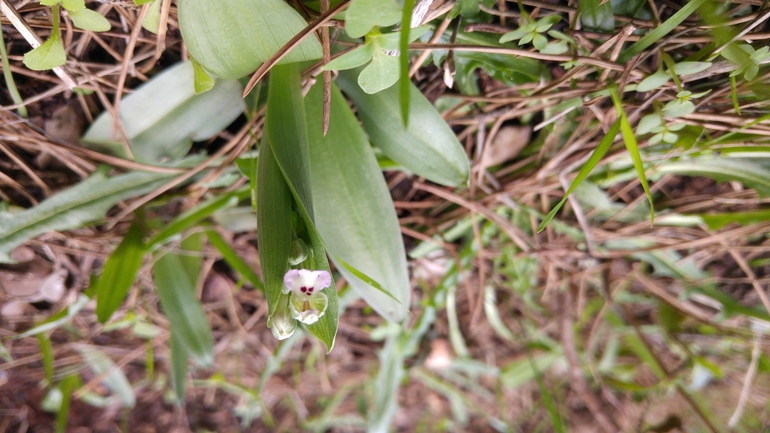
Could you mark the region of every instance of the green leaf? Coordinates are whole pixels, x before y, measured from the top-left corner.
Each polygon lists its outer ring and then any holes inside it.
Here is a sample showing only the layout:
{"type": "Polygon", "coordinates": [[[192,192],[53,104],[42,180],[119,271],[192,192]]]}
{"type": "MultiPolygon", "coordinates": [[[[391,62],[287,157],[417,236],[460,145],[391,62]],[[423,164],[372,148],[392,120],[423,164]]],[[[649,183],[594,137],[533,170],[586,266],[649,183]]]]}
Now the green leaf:
{"type": "Polygon", "coordinates": [[[112,393],[119,397],[125,407],[132,408],[136,405],[136,399],[133,388],[119,367],[106,355],[95,347],[89,346],[78,346],[77,348],[86,363],[96,376],[106,375],[102,381],[112,393]]]}
{"type": "Polygon", "coordinates": [[[666,71],[659,70],[653,74],[647,77],[638,84],[635,91],[642,92],[647,92],[661,87],[667,83],[671,79],[671,75],[666,71]]]}
{"type": "Polygon", "coordinates": [[[451,186],[458,186],[467,183],[470,171],[468,159],[461,144],[438,112],[414,85],[410,83],[410,107],[408,127],[404,126],[401,117],[398,89],[392,87],[373,95],[367,94],[361,90],[355,81],[357,71],[341,72],[337,83],[355,103],[364,127],[372,142],[389,157],[407,169],[436,183],[451,186]]]}
{"type": "Polygon", "coordinates": [[[562,199],[548,214],[543,220],[538,228],[538,232],[541,232],[553,218],[566,201],[571,193],[576,189],[581,182],[587,178],[590,173],[610,148],[620,130],[620,118],[613,123],[613,124],[608,132],[593,152],[581,169],[562,199]]]}
{"type": "Polygon", "coordinates": [[[87,179],[66,190],[52,196],[33,208],[14,214],[0,212],[0,262],[10,262],[10,252],[17,246],[29,239],[52,230],[60,231],[82,227],[84,224],[101,219],[111,207],[123,200],[141,195],[153,190],[167,181],[174,174],[160,173],[153,173],[137,171],[108,178],[106,174],[109,168],[104,166],[87,179]]]}
{"type": "Polygon", "coordinates": [[[148,3],[155,1],[156,0],[134,0],[135,5],[140,6],[141,6],[148,3]]]}
{"type": "MultiPolygon", "coordinates": [[[[404,126],[408,126],[410,101],[409,90],[409,85],[411,82],[409,75],[409,56],[408,47],[411,37],[411,25],[406,25],[407,30],[401,32],[399,44],[400,56],[399,60],[400,66],[399,100],[401,109],[402,119],[404,126]]],[[[411,18],[415,4],[415,0],[404,0],[402,16],[402,23],[411,23],[411,18]]]]}
{"type": "Polygon", "coordinates": [[[97,12],[86,8],[83,8],[78,10],[69,10],[68,13],[75,26],[85,30],[96,32],[103,32],[111,30],[111,25],[107,19],[97,12]]]}
{"type": "Polygon", "coordinates": [[[588,30],[604,32],[612,32],[615,25],[612,4],[610,1],[594,0],[581,0],[579,4],[579,8],[582,24],[588,30]]]}
{"type": "Polygon", "coordinates": [[[358,83],[362,90],[369,94],[375,94],[394,85],[398,81],[400,74],[399,58],[386,54],[379,50],[375,50],[372,60],[361,72],[358,78],[358,83]]]}
{"type": "Polygon", "coordinates": [[[188,366],[188,352],[181,340],[176,330],[171,330],[170,337],[171,363],[171,378],[174,391],[178,405],[183,405],[185,401],[186,381],[188,366]]]}
{"type": "MultiPolygon", "coordinates": [[[[401,50],[401,37],[404,33],[401,31],[375,35],[370,35],[369,39],[381,49],[386,51],[391,50],[401,50]]],[[[408,44],[418,39],[424,34],[432,29],[432,26],[427,25],[411,28],[408,35],[408,44]]]]}
{"type": "Polygon", "coordinates": [[[61,3],[62,7],[69,11],[76,11],[81,10],[85,8],[85,1],[83,0],[61,0],[61,3]]]}
{"type": "Polygon", "coordinates": [[[636,132],[641,135],[646,134],[652,132],[654,128],[661,126],[662,121],[660,117],[657,113],[653,113],[643,117],[638,123],[636,132]]]}
{"type": "Polygon", "coordinates": [[[96,312],[99,322],[103,324],[107,322],[115,311],[119,308],[128,292],[133,285],[138,271],[141,265],[146,250],[142,241],[143,232],[140,226],[134,223],[129,229],[124,238],[105,263],[103,272],[97,284],[97,301],[96,312]]]}
{"type": "MultiPolygon", "coordinates": [[[[215,231],[209,229],[206,233],[211,244],[222,254],[225,261],[231,268],[241,274],[241,277],[247,280],[255,288],[264,292],[265,288],[260,278],[252,269],[222,237],[215,231]]],[[[260,258],[263,273],[265,269],[264,261],[260,258]]]]}
{"type": "Polygon", "coordinates": [[[342,70],[355,68],[363,65],[370,61],[375,51],[375,47],[373,43],[367,43],[333,60],[324,66],[322,70],[342,70]]]}
{"type": "Polygon", "coordinates": [[[81,294],[74,303],[70,305],[65,309],[55,314],[36,326],[26,331],[14,336],[14,338],[22,338],[35,335],[38,335],[57,328],[71,321],[90,300],[88,296],[81,294]]]}
{"type": "Polygon", "coordinates": [[[372,149],[360,125],[337,87],[332,84],[331,115],[333,119],[324,138],[322,131],[322,83],[317,83],[306,96],[306,108],[309,137],[313,144],[310,148],[312,189],[317,227],[339,270],[350,284],[374,310],[391,321],[400,322],[405,320],[411,292],[404,248],[399,224],[389,191],[372,149]],[[378,282],[395,300],[369,284],[346,267],[345,263],[378,282]]]}
{"type": "Polygon", "coordinates": [[[623,140],[631,158],[641,184],[647,197],[650,207],[650,211],[651,225],[654,221],[654,206],[652,197],[647,180],[637,141],[634,135],[632,127],[624,111],[622,112],[619,119],[620,123],[620,129],[623,140]]]}
{"type": "MultiPolygon", "coordinates": [[[[307,23],[298,12],[283,0],[185,0],[179,2],[178,9],[180,29],[185,43],[189,51],[206,70],[218,77],[230,79],[238,79],[254,71],[293,37],[306,27],[307,23]]],[[[311,37],[306,39],[288,53],[278,64],[285,64],[322,58],[322,50],[317,38],[311,37]]]]}
{"type": "Polygon", "coordinates": [[[657,166],[657,173],[671,173],[694,176],[705,176],[720,181],[737,181],[750,188],[754,188],[761,197],[770,197],[770,169],[754,160],[747,158],[715,157],[702,157],[697,159],[687,160],[669,160],[657,166]]]}
{"type": "Polygon", "coordinates": [[[162,2],[162,0],[153,0],[153,4],[149,8],[142,23],[142,27],[146,30],[154,34],[158,34],[160,25],[160,13],[162,2]]]}
{"type": "Polygon", "coordinates": [[[685,116],[695,111],[695,106],[692,102],[688,101],[682,101],[678,99],[670,101],[665,105],[661,111],[665,117],[673,118],[677,118],[685,116]]]}
{"type": "Polygon", "coordinates": [[[181,213],[148,240],[147,245],[148,249],[154,248],[174,236],[202,221],[214,213],[220,210],[235,206],[242,200],[248,197],[250,193],[249,189],[243,188],[238,190],[220,194],[216,197],[206,201],[189,210],[181,213]]]}
{"type": "Polygon", "coordinates": [[[352,0],[345,14],[345,30],[349,37],[354,38],[360,38],[367,34],[373,27],[378,26],[383,27],[392,25],[398,22],[402,16],[402,9],[394,0],[352,0]]]}
{"type": "Polygon", "coordinates": [[[210,76],[195,60],[191,55],[190,57],[190,61],[193,67],[194,75],[194,89],[196,95],[207,92],[212,89],[215,85],[215,79],[210,76]]]}
{"type": "Polygon", "coordinates": [[[200,366],[209,366],[213,361],[213,340],[207,317],[200,302],[196,297],[194,281],[190,280],[183,269],[183,265],[178,255],[168,252],[158,258],[153,267],[154,280],[162,308],[170,323],[170,327],[176,332],[182,344],[200,366]]]}
{"type": "Polygon", "coordinates": [[[770,221],[770,209],[762,209],[762,210],[739,212],[718,213],[706,214],[697,214],[711,230],[718,230],[731,223],[736,223],[742,225],[746,225],[760,223],[770,221]]]}
{"type": "MultiPolygon", "coordinates": [[[[242,88],[239,82],[234,80],[219,81],[213,89],[200,95],[195,94],[194,68],[190,62],[183,62],[165,70],[137,88],[135,92],[123,98],[120,105],[120,114],[135,160],[153,165],[166,160],[176,160],[186,156],[194,141],[208,140],[220,132],[244,112],[245,106],[241,96],[242,88]]],[[[97,118],[82,138],[83,143],[102,149],[106,149],[119,156],[126,157],[121,139],[113,137],[113,116],[106,112],[97,118]]]]}
{"type": "Polygon", "coordinates": [[[37,333],[37,339],[43,363],[46,381],[49,386],[53,384],[54,372],[54,359],[52,343],[49,336],[42,333],[37,333]]]}
{"type": "Polygon", "coordinates": [[[66,64],[66,54],[60,38],[59,29],[59,4],[53,6],[53,27],[50,37],[38,47],[24,54],[23,62],[29,69],[39,71],[52,69],[66,64]]]}
{"type": "MultiPolygon", "coordinates": [[[[309,237],[309,259],[313,269],[330,271],[323,242],[315,226],[310,180],[309,145],[300,78],[300,68],[296,65],[287,65],[274,68],[269,87],[266,128],[269,139],[267,143],[270,148],[291,192],[298,212],[303,221],[309,237]]],[[[332,350],[337,331],[339,310],[338,299],[336,290],[325,290],[328,300],[328,309],[319,321],[307,327],[310,332],[326,344],[328,352],[332,350]]]]}
{"type": "Polygon", "coordinates": [[[618,59],[618,63],[624,64],[633,57],[643,51],[676,28],[680,24],[699,8],[707,0],[691,0],[667,20],[642,37],[636,42],[626,49],[622,51],[618,59]]]}
{"type": "Polygon", "coordinates": [[[686,61],[675,64],[674,69],[674,73],[680,76],[684,76],[691,75],[696,73],[701,72],[709,68],[712,64],[712,62],[701,62],[686,61]]]}

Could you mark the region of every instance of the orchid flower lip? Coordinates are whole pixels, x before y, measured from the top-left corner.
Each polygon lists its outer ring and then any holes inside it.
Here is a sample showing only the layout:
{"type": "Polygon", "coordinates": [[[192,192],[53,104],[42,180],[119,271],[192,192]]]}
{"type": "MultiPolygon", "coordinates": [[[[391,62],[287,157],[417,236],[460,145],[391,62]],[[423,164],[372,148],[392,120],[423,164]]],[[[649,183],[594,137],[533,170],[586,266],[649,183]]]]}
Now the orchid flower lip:
{"type": "Polygon", "coordinates": [[[283,292],[287,293],[291,292],[298,296],[310,296],[322,290],[331,285],[331,275],[326,270],[319,270],[313,271],[305,269],[291,269],[284,275],[284,287],[283,292]]]}

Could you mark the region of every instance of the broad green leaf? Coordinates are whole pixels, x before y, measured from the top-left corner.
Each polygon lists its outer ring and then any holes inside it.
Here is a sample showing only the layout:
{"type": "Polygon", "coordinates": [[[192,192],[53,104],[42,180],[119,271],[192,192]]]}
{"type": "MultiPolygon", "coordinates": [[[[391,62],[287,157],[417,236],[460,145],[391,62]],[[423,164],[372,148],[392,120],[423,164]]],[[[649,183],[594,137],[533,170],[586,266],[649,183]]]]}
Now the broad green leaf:
{"type": "Polygon", "coordinates": [[[168,180],[172,175],[165,173],[155,173],[136,171],[107,178],[108,167],[102,167],[90,177],[72,187],[54,195],[34,207],[15,214],[0,212],[0,263],[11,261],[9,254],[17,246],[29,239],[52,230],[60,231],[82,227],[84,224],[102,219],[110,208],[123,200],[141,195],[153,190],[168,180]]]}
{"type": "Polygon", "coordinates": [[[579,8],[582,24],[586,29],[591,30],[605,32],[613,32],[615,24],[612,5],[610,1],[594,0],[581,0],[579,4],[579,8]]]}
{"type": "MultiPolygon", "coordinates": [[[[190,62],[183,62],[169,68],[137,88],[135,92],[123,98],[120,105],[120,118],[125,129],[134,158],[141,163],[156,164],[163,161],[180,159],[188,153],[193,141],[208,140],[220,132],[244,112],[245,106],[241,96],[242,90],[240,83],[234,80],[219,80],[212,90],[199,95],[195,94],[194,68],[190,62]]],[[[119,138],[113,137],[113,116],[106,112],[100,115],[81,139],[85,144],[108,150],[115,155],[126,157],[124,147],[119,138]]]]}
{"type": "MultiPolygon", "coordinates": [[[[184,0],[179,2],[178,8],[180,29],[185,43],[190,52],[203,67],[219,78],[238,79],[254,71],[293,37],[305,28],[307,24],[300,14],[283,0],[184,0]]],[[[278,64],[284,64],[318,59],[322,57],[322,50],[317,38],[311,37],[306,39],[288,53],[278,64]]]]}
{"type": "Polygon", "coordinates": [[[681,101],[677,99],[670,101],[665,105],[661,111],[665,117],[673,118],[677,118],[685,116],[695,111],[695,105],[690,101],[681,101]]]}
{"type": "Polygon", "coordinates": [[[162,0],[153,0],[153,4],[149,8],[142,23],[142,27],[146,30],[154,34],[158,34],[160,23],[160,13],[162,2],[162,0]]]}
{"type": "Polygon", "coordinates": [[[464,185],[468,180],[470,170],[468,159],[461,144],[457,140],[456,136],[436,110],[414,85],[410,83],[410,107],[408,127],[402,121],[397,88],[392,87],[370,96],[357,86],[355,70],[340,73],[337,83],[355,103],[364,128],[373,144],[380,148],[387,156],[405,168],[436,183],[451,186],[464,185]]]}
{"type": "Polygon", "coordinates": [[[69,11],[75,11],[80,10],[85,8],[85,1],[83,0],[61,0],[61,3],[62,7],[69,11]]]}
{"type": "Polygon", "coordinates": [[[188,352],[178,335],[179,331],[171,330],[170,336],[171,364],[171,378],[176,400],[178,405],[183,405],[185,401],[186,379],[188,367],[188,352]]]}
{"type": "MultiPolygon", "coordinates": [[[[252,269],[222,237],[216,231],[208,230],[207,235],[211,244],[222,254],[225,261],[231,268],[241,274],[241,277],[247,280],[255,288],[264,292],[265,288],[260,278],[252,269]]],[[[262,267],[264,272],[264,263],[262,267]]]]}
{"type": "Polygon", "coordinates": [[[308,133],[310,139],[311,181],[317,227],[334,261],[338,258],[380,283],[396,300],[392,299],[367,283],[338,262],[337,268],[351,285],[375,311],[392,321],[400,322],[405,319],[410,297],[410,288],[404,247],[398,221],[386,183],[367,138],[354,115],[336,86],[332,85],[331,116],[335,121],[330,123],[326,136],[322,135],[322,83],[316,83],[306,97],[308,133]]]}
{"type": "Polygon", "coordinates": [[[661,87],[667,83],[671,79],[671,75],[666,71],[659,70],[653,74],[647,77],[638,84],[635,91],[642,92],[647,92],[661,87]]]}
{"type": "Polygon", "coordinates": [[[138,271],[141,266],[146,250],[142,240],[143,232],[140,226],[134,223],[129,229],[124,238],[105,263],[103,272],[98,282],[96,314],[99,321],[103,324],[107,322],[115,311],[119,308],[128,292],[133,285],[138,271]]]}
{"type": "Polygon", "coordinates": [[[323,67],[323,70],[342,70],[355,68],[365,64],[371,60],[375,50],[375,45],[371,43],[367,43],[333,60],[323,67]]]}
{"type": "Polygon", "coordinates": [[[770,221],[770,209],[759,210],[742,212],[717,213],[699,214],[698,215],[711,230],[718,230],[733,222],[742,225],[746,225],[770,221]]]}
{"type": "Polygon", "coordinates": [[[358,78],[358,83],[362,90],[369,94],[377,93],[392,86],[398,81],[400,74],[399,58],[384,53],[383,51],[375,50],[372,60],[361,72],[358,78]]]}
{"type": "Polygon", "coordinates": [[[655,128],[661,126],[662,121],[660,117],[657,113],[653,113],[643,117],[638,123],[636,132],[641,135],[649,133],[655,128]]]}
{"type": "Polygon", "coordinates": [[[696,73],[701,72],[709,68],[712,64],[712,62],[702,62],[684,61],[679,63],[675,64],[674,69],[674,73],[680,76],[684,76],[691,75],[696,73]]]}
{"type": "Polygon", "coordinates": [[[345,14],[345,30],[350,38],[360,38],[367,34],[373,27],[378,26],[383,27],[392,25],[398,22],[401,18],[402,14],[402,10],[398,3],[392,0],[352,0],[345,14]]]}
{"type": "Polygon", "coordinates": [[[66,62],[66,56],[59,32],[59,4],[53,6],[53,27],[50,37],[38,47],[24,54],[23,62],[30,70],[47,70],[64,65],[66,62]]]}
{"type": "Polygon", "coordinates": [[[162,308],[170,323],[170,327],[177,335],[189,354],[202,366],[209,366],[213,361],[213,340],[208,320],[200,302],[195,293],[195,282],[190,280],[183,268],[182,262],[177,254],[168,252],[159,257],[153,266],[154,280],[162,308]]]}
{"type": "Polygon", "coordinates": [[[593,152],[581,169],[562,199],[548,214],[543,220],[538,228],[538,232],[542,231],[553,218],[566,201],[571,193],[576,189],[581,182],[587,178],[590,173],[610,148],[620,130],[620,118],[613,123],[613,124],[608,132],[593,152]]]}
{"type": "Polygon", "coordinates": [[[664,22],[645,35],[621,53],[618,59],[618,63],[624,64],[633,57],[643,51],[669,33],[686,19],[708,0],[691,0],[664,22]]]}
{"type": "Polygon", "coordinates": [[[620,123],[620,130],[625,145],[631,158],[641,184],[647,197],[650,207],[650,213],[651,225],[654,221],[654,206],[652,197],[647,180],[637,141],[634,134],[633,129],[624,111],[622,112],[619,119],[620,123]]]}
{"type": "Polygon", "coordinates": [[[86,363],[96,376],[106,374],[102,382],[115,395],[122,401],[124,407],[133,408],[136,404],[136,399],[133,388],[123,373],[108,356],[96,348],[91,346],[77,346],[78,350],[86,363]]]}
{"type": "MultiPolygon", "coordinates": [[[[303,221],[309,237],[309,260],[313,269],[330,271],[323,242],[315,226],[310,180],[309,145],[305,115],[305,110],[300,81],[300,68],[296,65],[287,65],[274,68],[270,81],[267,112],[266,129],[269,139],[267,143],[270,148],[291,192],[298,212],[303,221]]],[[[319,321],[306,327],[310,332],[326,344],[328,352],[332,350],[337,331],[339,310],[337,293],[333,281],[331,287],[324,291],[328,298],[327,311],[319,321]]]]}
{"type": "Polygon", "coordinates": [[[95,11],[85,8],[80,9],[72,11],[73,10],[67,11],[75,26],[85,30],[96,32],[104,32],[111,29],[111,25],[107,19],[99,13],[95,11]]]}
{"type": "Polygon", "coordinates": [[[268,139],[265,133],[260,148],[260,156],[258,161],[257,202],[257,229],[260,263],[269,308],[268,321],[271,318],[277,307],[282,292],[284,275],[290,267],[288,261],[291,253],[292,233],[292,211],[291,206],[292,194],[276,161],[268,139]]]}
{"type": "Polygon", "coordinates": [[[180,252],[179,259],[182,265],[182,269],[195,287],[195,281],[198,281],[201,271],[203,256],[202,252],[204,243],[204,234],[199,231],[195,231],[181,241],[179,247],[180,252]]]}
{"type": "Polygon", "coordinates": [[[248,197],[250,193],[249,189],[243,188],[238,190],[221,194],[200,204],[195,207],[180,214],[167,224],[157,233],[150,238],[147,243],[148,249],[153,248],[185,230],[187,230],[219,210],[235,206],[242,200],[248,197]]]}
{"type": "Polygon", "coordinates": [[[655,168],[658,173],[671,173],[694,176],[705,176],[720,181],[737,181],[750,188],[754,188],[761,197],[770,197],[770,169],[754,160],[747,158],[715,157],[704,157],[691,160],[670,160],[662,163],[655,168]]]}

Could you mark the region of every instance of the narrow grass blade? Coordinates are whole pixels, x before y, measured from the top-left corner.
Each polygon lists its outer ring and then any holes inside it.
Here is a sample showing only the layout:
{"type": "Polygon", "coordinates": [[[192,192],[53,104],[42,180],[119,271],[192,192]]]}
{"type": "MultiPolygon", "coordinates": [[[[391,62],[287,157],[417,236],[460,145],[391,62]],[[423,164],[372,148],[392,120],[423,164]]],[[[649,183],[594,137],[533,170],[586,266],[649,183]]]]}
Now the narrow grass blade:
{"type": "Polygon", "coordinates": [[[169,320],[171,328],[175,331],[189,353],[201,366],[209,366],[213,361],[213,340],[208,320],[200,302],[196,297],[194,281],[190,280],[183,268],[183,264],[178,255],[171,253],[167,253],[158,258],[153,268],[154,279],[160,301],[164,311],[169,320]]]}
{"type": "Polygon", "coordinates": [[[98,283],[96,312],[99,322],[103,324],[107,322],[115,311],[120,307],[128,292],[133,285],[138,271],[141,266],[146,250],[143,243],[143,232],[140,226],[134,222],[129,229],[124,238],[108,259],[98,283]]]}
{"type": "MultiPolygon", "coordinates": [[[[416,0],[404,0],[402,19],[402,30],[400,33],[399,47],[400,51],[400,70],[399,93],[399,98],[403,123],[404,127],[408,127],[410,95],[409,58],[408,48],[412,11],[416,0]]],[[[414,24],[419,26],[419,23],[414,24]]]]}
{"type": "Polygon", "coordinates": [[[60,382],[59,387],[61,391],[62,398],[60,407],[56,419],[56,433],[64,433],[67,428],[70,405],[72,397],[72,393],[81,381],[78,375],[71,375],[66,377],[60,382]]]}
{"type": "Polygon", "coordinates": [[[654,222],[654,206],[651,192],[647,180],[643,164],[636,139],[631,125],[624,111],[619,118],[621,134],[634,166],[639,178],[641,184],[647,197],[650,207],[651,226],[654,222]]]}
{"type": "Polygon", "coordinates": [[[541,374],[531,356],[527,354],[528,359],[535,376],[540,391],[543,398],[543,402],[549,414],[555,432],[560,433],[565,433],[566,430],[561,417],[558,412],[552,395],[546,387],[541,374]]]}
{"type": "Polygon", "coordinates": [[[29,116],[25,105],[21,105],[23,100],[19,93],[14,81],[9,62],[5,44],[2,34],[0,31],[0,59],[2,63],[3,72],[5,83],[14,104],[19,106],[17,109],[19,116],[26,118],[29,116]]]}
{"type": "Polygon", "coordinates": [[[186,392],[186,379],[188,367],[188,352],[184,345],[180,340],[176,332],[172,330],[170,337],[171,363],[171,375],[172,383],[178,405],[184,405],[186,392]]]}
{"type": "Polygon", "coordinates": [[[691,0],[666,21],[662,23],[629,47],[621,53],[618,59],[618,63],[624,64],[634,56],[640,53],[676,28],[680,24],[700,7],[707,0],[691,0]]]}
{"type": "Polygon", "coordinates": [[[590,173],[610,148],[620,130],[620,118],[613,125],[583,166],[560,202],[552,209],[541,223],[538,229],[538,232],[542,231],[553,218],[566,201],[571,193],[575,190],[580,183],[587,178],[590,173]]]}
{"type": "Polygon", "coordinates": [[[43,333],[36,334],[42,358],[46,380],[49,385],[53,384],[54,368],[53,361],[54,361],[52,344],[49,336],[43,333]]]}
{"type": "Polygon", "coordinates": [[[15,335],[14,338],[22,338],[40,334],[57,328],[69,322],[90,300],[88,296],[81,294],[76,301],[65,309],[48,318],[34,327],[22,333],[15,335]]]}
{"type": "Polygon", "coordinates": [[[194,226],[216,212],[223,209],[235,206],[242,200],[249,197],[250,192],[248,188],[242,188],[235,191],[221,194],[214,198],[204,202],[191,209],[180,214],[147,241],[148,250],[161,244],[172,237],[194,226]]]}
{"type": "Polygon", "coordinates": [[[225,261],[228,265],[240,274],[242,278],[246,279],[253,287],[261,291],[265,292],[265,287],[260,278],[253,270],[221,236],[219,233],[213,230],[208,230],[206,233],[211,244],[222,254],[225,261]]]}

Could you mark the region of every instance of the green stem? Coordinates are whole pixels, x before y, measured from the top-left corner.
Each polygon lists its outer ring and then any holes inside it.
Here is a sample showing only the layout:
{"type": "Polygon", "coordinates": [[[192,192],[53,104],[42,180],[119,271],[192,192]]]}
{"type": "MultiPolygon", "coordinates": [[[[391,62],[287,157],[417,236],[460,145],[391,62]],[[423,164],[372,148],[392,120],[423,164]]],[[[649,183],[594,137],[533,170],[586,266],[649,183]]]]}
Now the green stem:
{"type": "Polygon", "coordinates": [[[2,61],[2,65],[5,82],[11,97],[14,104],[19,106],[17,109],[19,115],[24,118],[28,118],[28,113],[26,108],[23,104],[23,100],[20,95],[14,81],[2,33],[0,30],[0,58],[2,61]]]}

